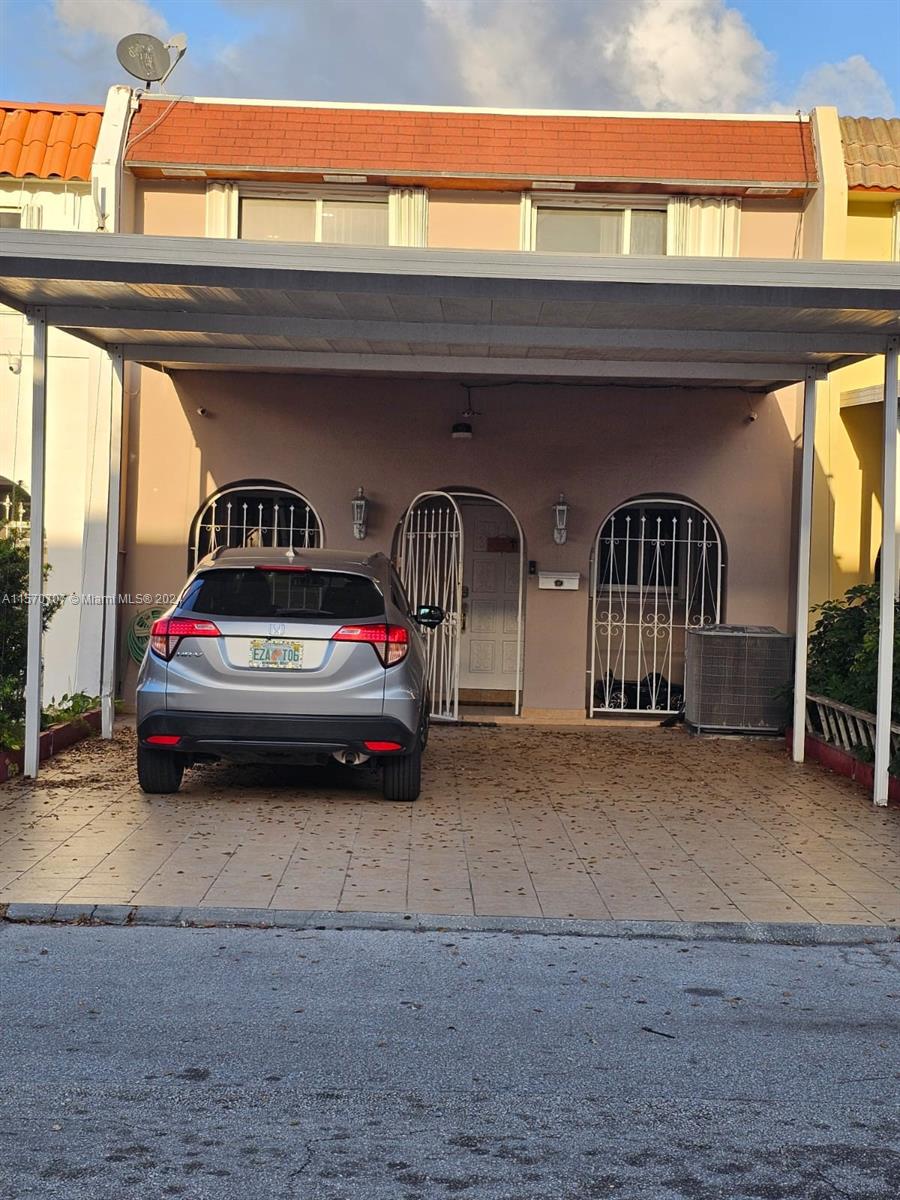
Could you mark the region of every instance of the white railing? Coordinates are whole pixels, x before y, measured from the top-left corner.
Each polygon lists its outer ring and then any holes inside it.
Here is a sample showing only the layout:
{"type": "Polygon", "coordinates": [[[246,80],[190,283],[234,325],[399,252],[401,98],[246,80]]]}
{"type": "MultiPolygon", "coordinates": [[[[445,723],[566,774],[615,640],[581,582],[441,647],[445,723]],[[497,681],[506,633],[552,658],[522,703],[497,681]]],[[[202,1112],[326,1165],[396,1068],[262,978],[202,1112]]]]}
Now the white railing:
{"type": "MultiPolygon", "coordinates": [[[[875,718],[873,714],[815,694],[807,694],[806,728],[809,733],[849,753],[859,756],[861,750],[867,759],[874,758],[875,736],[875,718]]],[[[892,759],[900,750],[900,724],[891,723],[891,755],[892,759]]]]}
{"type": "Polygon", "coordinates": [[[29,511],[28,507],[22,499],[14,499],[12,495],[7,494],[0,501],[0,538],[26,539],[30,530],[29,511]]]}

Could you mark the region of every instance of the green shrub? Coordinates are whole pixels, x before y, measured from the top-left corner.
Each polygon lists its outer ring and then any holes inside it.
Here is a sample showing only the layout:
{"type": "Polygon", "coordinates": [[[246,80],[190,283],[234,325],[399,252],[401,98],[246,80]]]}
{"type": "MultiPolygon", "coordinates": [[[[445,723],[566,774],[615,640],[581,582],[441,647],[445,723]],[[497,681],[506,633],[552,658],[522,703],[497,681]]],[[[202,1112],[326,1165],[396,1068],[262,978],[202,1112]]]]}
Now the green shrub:
{"type": "MultiPolygon", "coordinates": [[[[823,603],[812,610],[819,615],[809,643],[808,690],[830,699],[873,714],[876,708],[880,589],[878,583],[853,587],[840,599],[823,603]]],[[[893,680],[893,719],[898,720],[897,702],[900,698],[900,605],[895,605],[894,675],[893,680]]]]}
{"type": "MultiPolygon", "coordinates": [[[[0,748],[19,749],[22,744],[22,725],[25,713],[25,685],[27,658],[27,631],[29,606],[25,601],[29,579],[27,542],[11,528],[0,526],[0,748]]],[[[62,602],[56,598],[42,605],[42,620],[44,631],[62,602]]],[[[51,570],[48,565],[44,570],[45,581],[51,570]]]]}
{"type": "Polygon", "coordinates": [[[72,695],[64,694],[60,699],[44,709],[42,713],[42,728],[48,728],[52,725],[64,722],[80,716],[98,707],[100,703],[100,697],[89,695],[83,691],[72,695]]]}

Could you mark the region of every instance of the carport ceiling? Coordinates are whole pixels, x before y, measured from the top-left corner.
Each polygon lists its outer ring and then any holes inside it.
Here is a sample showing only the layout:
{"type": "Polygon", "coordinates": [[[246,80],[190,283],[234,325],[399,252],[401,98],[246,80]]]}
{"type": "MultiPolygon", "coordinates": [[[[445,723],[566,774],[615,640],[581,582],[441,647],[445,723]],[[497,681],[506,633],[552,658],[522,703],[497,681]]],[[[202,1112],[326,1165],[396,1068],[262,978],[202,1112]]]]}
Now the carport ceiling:
{"type": "Polygon", "coordinates": [[[229,240],[8,230],[0,233],[0,299],[14,307],[45,306],[48,322],[102,346],[120,348],[127,359],[168,368],[404,375],[434,377],[614,381],[740,386],[767,390],[802,378],[807,367],[842,365],[883,351],[887,338],[900,332],[900,267],[894,264],[697,258],[607,259],[514,252],[480,252],[261,243],[229,240]]]}

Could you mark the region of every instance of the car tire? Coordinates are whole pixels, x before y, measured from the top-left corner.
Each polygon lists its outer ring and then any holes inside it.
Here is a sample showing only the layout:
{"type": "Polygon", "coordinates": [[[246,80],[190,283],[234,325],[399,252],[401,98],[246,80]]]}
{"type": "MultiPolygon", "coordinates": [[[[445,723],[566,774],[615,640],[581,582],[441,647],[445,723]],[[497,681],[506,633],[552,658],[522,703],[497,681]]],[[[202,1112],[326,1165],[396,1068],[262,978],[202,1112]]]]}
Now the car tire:
{"type": "Polygon", "coordinates": [[[177,792],[181,785],[184,768],[183,757],[175,752],[163,750],[152,750],[140,745],[137,751],[137,768],[139,784],[143,792],[150,794],[164,794],[177,792]]]}
{"type": "Polygon", "coordinates": [[[383,795],[387,801],[412,802],[419,798],[421,787],[421,767],[422,755],[421,746],[417,746],[411,753],[383,760],[383,795]]]}

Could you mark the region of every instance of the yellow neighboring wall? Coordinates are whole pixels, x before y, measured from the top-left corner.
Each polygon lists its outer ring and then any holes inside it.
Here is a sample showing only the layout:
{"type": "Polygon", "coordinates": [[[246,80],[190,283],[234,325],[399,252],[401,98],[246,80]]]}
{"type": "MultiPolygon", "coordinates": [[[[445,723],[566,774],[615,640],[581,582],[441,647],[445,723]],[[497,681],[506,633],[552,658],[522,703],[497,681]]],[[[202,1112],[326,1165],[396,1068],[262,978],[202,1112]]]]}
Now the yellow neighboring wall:
{"type": "MultiPolygon", "coordinates": [[[[849,587],[872,580],[880,544],[881,442],[884,361],[880,356],[831,373],[821,393],[816,430],[816,475],[814,496],[811,604],[841,596],[849,587]]],[[[846,204],[839,213],[833,208],[822,237],[823,257],[865,261],[889,261],[899,259],[898,226],[900,219],[900,186],[895,190],[862,189],[847,185],[847,180],[830,180],[826,169],[821,180],[824,189],[845,190],[846,204]]]]}

